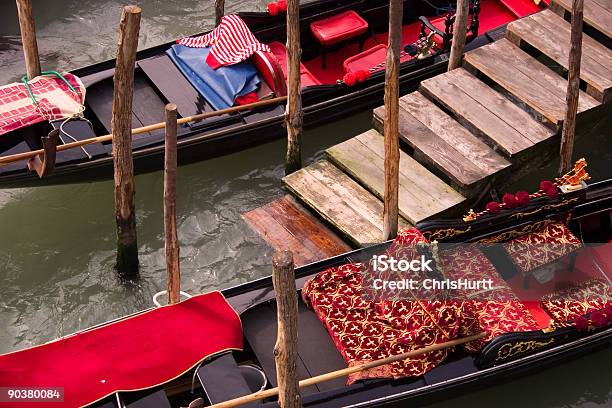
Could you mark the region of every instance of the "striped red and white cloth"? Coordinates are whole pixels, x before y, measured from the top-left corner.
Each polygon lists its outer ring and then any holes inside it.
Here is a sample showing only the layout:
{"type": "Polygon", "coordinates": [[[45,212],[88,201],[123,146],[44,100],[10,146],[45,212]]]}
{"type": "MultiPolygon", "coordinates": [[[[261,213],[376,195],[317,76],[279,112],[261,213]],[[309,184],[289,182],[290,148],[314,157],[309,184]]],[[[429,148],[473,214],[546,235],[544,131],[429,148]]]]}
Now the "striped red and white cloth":
{"type": "Polygon", "coordinates": [[[243,61],[249,58],[254,52],[259,51],[271,52],[269,47],[259,42],[253,35],[248,27],[241,18],[235,15],[227,15],[222,18],[220,23],[211,33],[196,37],[189,37],[178,40],[177,43],[184,46],[196,48],[212,47],[206,59],[207,64],[214,69],[224,66],[235,64],[243,61]]]}
{"type": "Polygon", "coordinates": [[[79,78],[69,73],[62,73],[65,78],[79,94],[75,94],[59,77],[48,75],[38,76],[29,81],[30,88],[38,103],[38,107],[32,100],[24,83],[13,83],[0,87],[0,136],[14,130],[46,120],[53,120],[67,118],[81,112],[85,97],[85,87],[79,78]]]}

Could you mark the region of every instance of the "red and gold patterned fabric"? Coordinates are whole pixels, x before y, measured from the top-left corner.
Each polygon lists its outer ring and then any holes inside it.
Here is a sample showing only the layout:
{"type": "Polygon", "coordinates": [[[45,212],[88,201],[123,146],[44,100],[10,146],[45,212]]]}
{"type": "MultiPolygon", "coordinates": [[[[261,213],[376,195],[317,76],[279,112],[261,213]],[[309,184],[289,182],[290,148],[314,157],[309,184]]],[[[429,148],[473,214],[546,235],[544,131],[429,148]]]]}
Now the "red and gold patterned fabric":
{"type": "Polygon", "coordinates": [[[612,285],[602,279],[591,279],[578,285],[572,286],[546,296],[542,298],[541,306],[556,322],[561,323],[572,321],[577,318],[596,311],[601,310],[612,305],[612,285]]]}
{"type": "Polygon", "coordinates": [[[480,340],[464,344],[463,348],[470,353],[477,353],[492,339],[505,333],[538,330],[539,326],[533,317],[520,301],[510,287],[498,273],[487,257],[475,246],[463,246],[440,253],[440,260],[444,272],[447,277],[455,280],[464,279],[475,281],[482,279],[492,279],[492,290],[480,291],[462,291],[458,294],[458,298],[462,299],[462,315],[459,336],[464,337],[484,332],[488,335],[480,340]]]}
{"type": "Polygon", "coordinates": [[[553,262],[581,247],[581,243],[562,222],[553,222],[545,225],[542,229],[523,235],[503,244],[505,250],[514,263],[524,274],[553,262]]]}
{"type": "MultiPolygon", "coordinates": [[[[478,279],[485,277],[493,279],[495,289],[490,293],[475,293],[470,299],[464,294],[452,300],[442,293],[426,296],[412,291],[410,299],[388,300],[393,298],[371,299],[363,296],[367,266],[360,263],[344,265],[323,271],[307,282],[301,292],[305,302],[310,304],[327,329],[336,346],[349,366],[360,364],[451,340],[460,336],[467,336],[485,331],[489,334],[484,341],[466,345],[468,352],[478,352],[487,341],[500,334],[517,331],[537,330],[538,326],[485,256],[475,248],[463,248],[440,256],[445,271],[453,271],[451,279],[459,278],[478,279]]],[[[451,350],[439,350],[419,357],[354,374],[349,377],[348,383],[370,378],[392,378],[422,375],[441,363],[451,350]]],[[[412,228],[401,232],[386,253],[398,259],[412,259],[419,253],[418,244],[428,242],[417,229],[412,228]]]]}

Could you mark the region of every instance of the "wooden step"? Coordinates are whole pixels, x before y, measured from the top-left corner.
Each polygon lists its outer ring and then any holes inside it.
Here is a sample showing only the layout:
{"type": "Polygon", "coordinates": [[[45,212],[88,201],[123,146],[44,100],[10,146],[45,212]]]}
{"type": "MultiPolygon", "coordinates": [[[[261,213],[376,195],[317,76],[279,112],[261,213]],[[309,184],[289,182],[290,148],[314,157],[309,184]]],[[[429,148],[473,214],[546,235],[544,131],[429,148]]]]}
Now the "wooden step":
{"type": "MultiPolygon", "coordinates": [[[[421,94],[415,92],[400,98],[399,124],[399,137],[415,150],[415,158],[439,176],[444,175],[454,184],[464,196],[469,196],[476,190],[482,188],[488,179],[510,166],[510,163],[421,94]]],[[[385,107],[381,106],[374,110],[374,126],[382,133],[385,107]]]]}
{"type": "MultiPolygon", "coordinates": [[[[464,197],[442,181],[404,152],[400,150],[399,187],[399,214],[413,224],[417,223],[437,215],[459,214],[464,208],[452,212],[465,201],[464,197]]],[[[329,160],[356,180],[380,199],[384,198],[384,140],[382,135],[372,128],[366,132],[330,148],[326,152],[329,160]]]]}
{"type": "MultiPolygon", "coordinates": [[[[609,0],[584,0],[583,15],[583,21],[587,24],[592,27],[600,33],[606,36],[608,39],[612,39],[612,2],[609,0]]],[[[572,0],[556,0],[551,3],[551,8],[558,14],[562,16],[567,12],[571,12],[572,8],[572,0]]]]}
{"type": "MultiPolygon", "coordinates": [[[[563,67],[567,70],[568,66],[570,47],[570,24],[551,10],[546,10],[510,23],[507,28],[507,38],[518,46],[530,45],[563,67]]],[[[586,92],[602,103],[607,103],[612,97],[612,51],[585,34],[583,34],[581,67],[580,68],[580,78],[587,84],[586,92]]]]}
{"type": "Polygon", "coordinates": [[[520,157],[524,157],[536,145],[552,136],[556,133],[537,121],[527,113],[498,92],[488,86],[466,70],[459,68],[421,82],[420,88],[421,92],[453,114],[459,121],[497,150],[502,152],[516,163],[520,157]]]}
{"type": "MultiPolygon", "coordinates": [[[[526,53],[506,39],[503,39],[464,54],[464,63],[473,70],[477,70],[498,84],[521,101],[540,114],[554,125],[560,127],[564,119],[565,114],[567,81],[559,75],[526,53]]],[[[578,111],[579,115],[599,105],[599,102],[580,90],[578,111]]]]}
{"type": "MultiPolygon", "coordinates": [[[[383,203],[376,197],[328,161],[322,160],[287,176],[282,179],[288,189],[349,239],[353,243],[358,246],[364,246],[368,244],[382,242],[383,210],[383,203]]],[[[399,227],[403,228],[409,225],[404,219],[399,219],[399,227]]]]}
{"type": "Polygon", "coordinates": [[[351,247],[345,243],[334,233],[311,214],[291,196],[287,195],[241,215],[253,229],[257,232],[276,250],[289,250],[293,252],[295,265],[300,266],[331,257],[350,251],[351,247]]]}

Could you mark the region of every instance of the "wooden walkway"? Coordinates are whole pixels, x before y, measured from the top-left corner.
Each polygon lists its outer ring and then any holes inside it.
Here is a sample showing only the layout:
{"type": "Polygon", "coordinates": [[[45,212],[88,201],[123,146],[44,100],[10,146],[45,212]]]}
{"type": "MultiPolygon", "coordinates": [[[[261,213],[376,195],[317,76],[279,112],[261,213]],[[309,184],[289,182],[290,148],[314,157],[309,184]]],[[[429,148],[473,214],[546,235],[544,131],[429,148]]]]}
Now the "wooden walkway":
{"type": "Polygon", "coordinates": [[[243,214],[243,218],[274,248],[280,250],[289,250],[293,252],[296,266],[300,266],[343,253],[352,249],[347,244],[312,215],[292,197],[287,195],[276,200],[266,205],[243,214]]]}
{"type": "MultiPolygon", "coordinates": [[[[570,26],[561,16],[547,10],[508,24],[506,37],[465,54],[463,67],[423,81],[419,91],[400,97],[399,136],[403,146],[400,154],[399,197],[400,227],[411,225],[436,217],[456,217],[468,209],[490,189],[511,182],[540,166],[550,157],[558,154],[561,128],[565,115],[567,81],[563,75],[568,65],[570,26]],[[542,62],[541,55],[552,62],[542,62]]],[[[384,149],[382,132],[386,107],[382,106],[373,111],[375,128],[326,150],[326,160],[322,160],[285,177],[283,181],[290,192],[355,247],[382,241],[382,222],[384,187],[384,149]]],[[[609,30],[592,37],[584,35],[581,78],[584,91],[580,93],[578,115],[579,120],[589,113],[597,112],[612,100],[612,50],[598,42],[599,37],[610,38],[609,30]]],[[[585,20],[594,27],[610,27],[611,6],[608,0],[585,0],[585,20]]],[[[571,0],[555,1],[560,5],[571,0]]]]}
{"type": "MultiPolygon", "coordinates": [[[[608,38],[608,40],[612,39],[612,3],[608,0],[584,0],[583,21],[599,33],[608,38]]],[[[569,20],[568,14],[571,13],[572,5],[572,0],[556,0],[551,3],[551,9],[561,16],[569,20]]]]}

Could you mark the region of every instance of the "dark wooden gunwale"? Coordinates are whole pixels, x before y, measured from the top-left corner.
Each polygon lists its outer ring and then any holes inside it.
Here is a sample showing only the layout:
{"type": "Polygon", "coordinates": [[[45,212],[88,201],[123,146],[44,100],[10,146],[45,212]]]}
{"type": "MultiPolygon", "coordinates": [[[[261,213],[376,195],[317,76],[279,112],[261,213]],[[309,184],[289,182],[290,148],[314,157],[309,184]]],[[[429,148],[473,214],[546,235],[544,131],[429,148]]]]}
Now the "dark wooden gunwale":
{"type": "MultiPolygon", "coordinates": [[[[284,136],[284,114],[280,113],[257,121],[234,127],[216,129],[190,130],[180,129],[178,142],[179,165],[203,160],[234,152],[280,138],[284,136]]],[[[310,128],[376,106],[381,102],[384,83],[384,70],[373,74],[371,79],[364,85],[351,88],[335,85],[325,85],[309,87],[303,91],[304,111],[304,128],[310,128]]],[[[112,174],[112,157],[108,156],[90,160],[84,160],[56,166],[54,173],[41,180],[33,173],[25,169],[0,175],[0,185],[7,187],[19,187],[61,184],[110,178],[112,174]]],[[[415,90],[421,81],[445,71],[447,66],[448,54],[443,53],[424,61],[413,60],[403,63],[400,72],[400,90],[402,94],[415,90]]],[[[158,170],[162,166],[163,143],[133,150],[135,171],[141,173],[158,170]]],[[[81,77],[89,86],[112,77],[114,70],[114,60],[109,60],[86,67],[74,70],[73,73],[81,77]]],[[[304,19],[311,19],[355,6],[363,6],[363,0],[344,3],[339,7],[321,12],[320,7],[332,2],[324,0],[303,5],[304,19]]],[[[252,19],[261,21],[260,26],[255,24],[254,32],[259,33],[283,28],[285,24],[274,24],[276,20],[264,13],[239,13],[246,20],[252,19]]],[[[137,52],[137,61],[161,54],[174,43],[170,42],[137,52]]],[[[492,40],[485,32],[469,44],[466,49],[475,48],[492,40]]]]}

